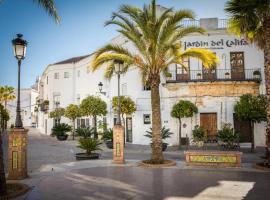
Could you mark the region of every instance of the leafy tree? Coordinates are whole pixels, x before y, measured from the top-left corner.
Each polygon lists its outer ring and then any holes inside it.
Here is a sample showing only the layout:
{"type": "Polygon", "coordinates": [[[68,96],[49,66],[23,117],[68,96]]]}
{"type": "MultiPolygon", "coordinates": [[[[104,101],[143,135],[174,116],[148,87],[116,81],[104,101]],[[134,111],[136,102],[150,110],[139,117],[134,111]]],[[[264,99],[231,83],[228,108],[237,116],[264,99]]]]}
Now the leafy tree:
{"type": "Polygon", "coordinates": [[[102,116],[107,114],[107,107],[106,102],[104,102],[101,98],[93,96],[89,96],[82,100],[80,107],[83,116],[93,116],[94,122],[94,127],[95,129],[94,134],[96,139],[98,138],[97,129],[97,116],[102,116]]]}
{"type": "Polygon", "coordinates": [[[265,96],[263,95],[253,96],[250,94],[245,94],[240,97],[240,99],[236,104],[234,108],[236,116],[240,119],[242,120],[246,120],[251,121],[252,131],[252,146],[251,151],[253,152],[255,147],[254,142],[254,123],[258,123],[267,120],[267,115],[266,110],[267,100],[265,96]]]}
{"type": "Polygon", "coordinates": [[[186,10],[173,11],[173,9],[165,9],[161,14],[157,14],[156,0],[152,0],[151,5],[145,5],[143,9],[127,5],[122,5],[118,12],[113,12],[111,20],[107,21],[105,25],[115,25],[119,27],[118,32],[126,38],[135,47],[136,51],[132,51],[122,46],[115,44],[108,44],[96,51],[93,61],[89,66],[93,71],[103,66],[107,66],[105,76],[108,78],[112,77],[114,70],[114,61],[119,60],[124,62],[122,71],[126,72],[131,66],[137,68],[141,73],[143,84],[151,86],[152,125],[153,131],[153,139],[151,163],[163,163],[164,159],[162,151],[161,124],[160,97],[159,89],[160,83],[160,76],[168,71],[168,67],[172,64],[177,64],[185,66],[183,59],[191,57],[199,58],[206,67],[216,64],[218,60],[214,53],[206,49],[192,48],[185,50],[182,47],[181,39],[191,33],[205,33],[202,28],[192,26],[188,27],[181,26],[182,19],[194,19],[194,15],[192,11],[186,10]]]}
{"type": "Polygon", "coordinates": [[[64,116],[65,112],[65,109],[63,108],[56,108],[55,110],[49,113],[49,117],[55,119],[56,119],[57,123],[56,121],[56,124],[59,124],[61,120],[61,117],[64,116]]]}
{"type": "Polygon", "coordinates": [[[198,112],[198,107],[197,109],[196,105],[189,101],[185,100],[180,100],[178,103],[173,106],[171,112],[171,116],[178,119],[179,121],[179,147],[181,147],[181,131],[182,121],[181,123],[182,118],[186,118],[191,117],[196,113],[198,112]]]}
{"type": "Polygon", "coordinates": [[[229,30],[239,36],[244,36],[248,41],[256,43],[260,49],[262,49],[264,53],[264,66],[266,91],[267,105],[267,117],[266,140],[268,160],[268,164],[270,165],[270,77],[270,16],[270,11],[269,13],[270,1],[268,0],[259,0],[255,1],[249,0],[229,0],[226,5],[225,10],[230,16],[229,30]]]}
{"type": "MultiPolygon", "coordinates": [[[[120,111],[124,127],[124,132],[125,130],[125,117],[128,115],[132,115],[136,110],[136,106],[134,101],[129,97],[124,96],[120,96],[120,111]]],[[[112,101],[112,106],[115,112],[118,108],[118,98],[119,97],[115,96],[112,101]]]]}
{"type": "Polygon", "coordinates": [[[73,141],[75,138],[75,122],[76,118],[80,117],[81,116],[81,112],[80,108],[76,105],[74,104],[70,104],[66,109],[64,115],[64,116],[72,121],[73,127],[73,131],[72,129],[73,135],[73,141]]]}

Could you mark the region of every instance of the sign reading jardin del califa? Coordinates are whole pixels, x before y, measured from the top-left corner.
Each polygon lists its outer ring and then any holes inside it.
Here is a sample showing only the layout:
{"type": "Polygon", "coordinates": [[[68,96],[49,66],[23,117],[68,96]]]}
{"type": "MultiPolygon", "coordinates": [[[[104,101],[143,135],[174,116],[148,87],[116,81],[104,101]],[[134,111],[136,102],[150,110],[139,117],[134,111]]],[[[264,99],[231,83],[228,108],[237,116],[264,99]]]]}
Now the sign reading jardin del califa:
{"type": "Polygon", "coordinates": [[[199,48],[216,49],[223,49],[224,47],[231,48],[229,47],[242,46],[249,45],[249,43],[244,39],[219,39],[217,40],[205,41],[201,40],[195,41],[188,41],[184,42],[184,47],[185,49],[190,48],[199,48]]]}

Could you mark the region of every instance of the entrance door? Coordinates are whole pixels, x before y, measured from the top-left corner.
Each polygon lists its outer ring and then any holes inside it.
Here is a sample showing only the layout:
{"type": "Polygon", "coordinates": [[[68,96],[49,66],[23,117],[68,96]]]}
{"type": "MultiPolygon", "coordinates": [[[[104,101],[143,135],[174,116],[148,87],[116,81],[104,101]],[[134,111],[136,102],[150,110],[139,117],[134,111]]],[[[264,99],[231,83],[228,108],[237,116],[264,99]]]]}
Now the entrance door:
{"type": "Polygon", "coordinates": [[[47,134],[47,119],[45,119],[45,134],[47,134]]]}
{"type": "Polygon", "coordinates": [[[131,117],[127,117],[126,120],[126,141],[132,143],[132,118],[131,117]]]}
{"type": "Polygon", "coordinates": [[[238,117],[234,114],[233,116],[234,120],[234,126],[235,132],[239,134],[239,138],[240,142],[244,142],[251,143],[252,141],[252,131],[251,122],[249,121],[243,121],[237,118],[238,117]]]}
{"type": "Polygon", "coordinates": [[[200,116],[200,125],[204,130],[206,134],[208,142],[216,142],[217,140],[216,135],[217,137],[217,114],[215,113],[201,113],[200,116]]]}

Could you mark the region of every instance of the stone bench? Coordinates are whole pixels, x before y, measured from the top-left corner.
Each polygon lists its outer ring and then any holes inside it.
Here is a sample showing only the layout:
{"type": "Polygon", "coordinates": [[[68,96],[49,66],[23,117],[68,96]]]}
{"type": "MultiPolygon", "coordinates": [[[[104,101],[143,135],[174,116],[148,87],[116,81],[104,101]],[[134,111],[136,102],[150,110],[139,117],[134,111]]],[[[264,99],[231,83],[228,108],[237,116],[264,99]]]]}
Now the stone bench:
{"type": "Polygon", "coordinates": [[[236,151],[200,151],[191,150],[183,152],[185,153],[186,160],[186,164],[190,166],[202,166],[221,167],[241,167],[241,160],[242,152],[236,151]]]}

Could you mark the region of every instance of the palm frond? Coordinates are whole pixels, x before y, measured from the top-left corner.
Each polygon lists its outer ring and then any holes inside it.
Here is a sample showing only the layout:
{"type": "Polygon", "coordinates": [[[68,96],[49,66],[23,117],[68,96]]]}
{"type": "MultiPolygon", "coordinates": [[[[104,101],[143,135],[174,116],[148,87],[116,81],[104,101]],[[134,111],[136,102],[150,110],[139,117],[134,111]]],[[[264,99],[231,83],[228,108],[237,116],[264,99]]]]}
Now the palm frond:
{"type": "Polygon", "coordinates": [[[60,18],[57,12],[57,10],[55,6],[54,0],[32,0],[36,3],[43,7],[49,15],[54,17],[55,21],[58,23],[60,23],[60,18]]]}

